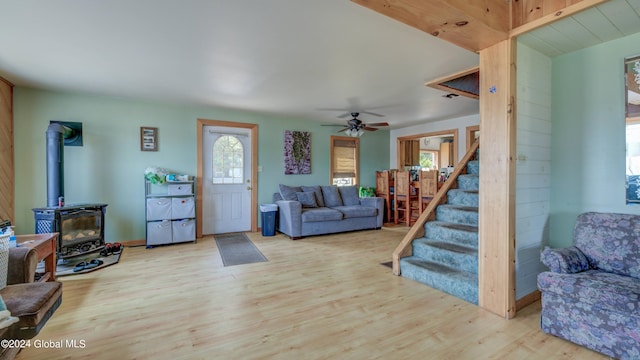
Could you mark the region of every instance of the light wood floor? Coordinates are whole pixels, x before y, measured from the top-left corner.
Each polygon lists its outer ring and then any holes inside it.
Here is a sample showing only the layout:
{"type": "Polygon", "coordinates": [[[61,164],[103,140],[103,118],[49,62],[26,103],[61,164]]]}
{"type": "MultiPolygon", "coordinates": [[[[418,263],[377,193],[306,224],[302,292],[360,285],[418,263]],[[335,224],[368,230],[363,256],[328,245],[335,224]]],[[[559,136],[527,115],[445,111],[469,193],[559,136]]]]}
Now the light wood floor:
{"type": "Polygon", "coordinates": [[[119,264],[87,274],[59,278],[64,284],[63,303],[32,344],[18,355],[18,359],[304,359],[599,359],[603,356],[541,332],[539,326],[539,302],[521,311],[515,319],[505,320],[463,301],[401,277],[392,276],[390,269],[379,264],[390,260],[390,254],[406,231],[406,226],[382,230],[313,237],[293,241],[283,236],[263,237],[258,233],[248,234],[270,262],[224,267],[213,238],[202,239],[196,244],[184,244],[146,249],[142,247],[126,248],[119,264]],[[33,348],[36,339],[61,344],[63,348],[33,348]],[[73,349],[66,346],[66,340],[74,340],[85,347],[73,349]]]}

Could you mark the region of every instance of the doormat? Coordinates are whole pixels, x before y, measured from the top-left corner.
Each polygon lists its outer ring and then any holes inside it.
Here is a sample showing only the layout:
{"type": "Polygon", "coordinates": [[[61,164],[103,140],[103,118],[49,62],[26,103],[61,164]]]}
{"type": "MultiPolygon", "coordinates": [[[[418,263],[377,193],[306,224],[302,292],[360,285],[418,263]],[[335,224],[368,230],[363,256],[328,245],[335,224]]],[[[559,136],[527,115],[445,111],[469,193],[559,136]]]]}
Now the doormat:
{"type": "Polygon", "coordinates": [[[251,240],[247,237],[245,233],[239,232],[241,233],[231,233],[214,235],[215,241],[220,253],[223,263],[225,267],[229,266],[261,262],[267,262],[268,260],[260,251],[251,240]]]}
{"type": "MultiPolygon", "coordinates": [[[[118,263],[121,255],[124,250],[124,246],[119,253],[104,256],[97,252],[68,259],[59,259],[56,266],[56,277],[80,274],[86,273],[101,269],[118,263]]],[[[44,264],[41,262],[38,266],[36,273],[44,273],[44,264]]]]}

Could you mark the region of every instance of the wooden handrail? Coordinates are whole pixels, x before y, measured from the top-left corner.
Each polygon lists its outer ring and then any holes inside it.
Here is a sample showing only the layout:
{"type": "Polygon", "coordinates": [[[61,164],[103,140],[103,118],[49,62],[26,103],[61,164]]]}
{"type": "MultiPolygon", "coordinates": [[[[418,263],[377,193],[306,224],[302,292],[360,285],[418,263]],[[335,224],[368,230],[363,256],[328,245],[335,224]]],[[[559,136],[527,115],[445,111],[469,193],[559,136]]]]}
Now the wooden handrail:
{"type": "Polygon", "coordinates": [[[457,188],[457,178],[465,169],[468,162],[473,159],[479,146],[479,140],[475,141],[455,168],[453,172],[445,182],[441,188],[430,202],[400,243],[399,243],[392,255],[392,270],[394,275],[401,275],[400,262],[400,258],[412,255],[412,241],[424,235],[424,224],[428,221],[435,219],[435,211],[438,205],[445,203],[448,190],[457,188]]]}

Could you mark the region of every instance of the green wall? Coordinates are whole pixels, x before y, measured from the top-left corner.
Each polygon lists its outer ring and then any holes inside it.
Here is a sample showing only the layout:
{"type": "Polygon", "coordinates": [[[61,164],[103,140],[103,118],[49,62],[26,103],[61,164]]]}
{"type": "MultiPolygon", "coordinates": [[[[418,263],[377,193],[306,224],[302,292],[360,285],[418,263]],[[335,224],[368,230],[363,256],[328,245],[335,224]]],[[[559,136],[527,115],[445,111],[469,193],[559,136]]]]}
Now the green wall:
{"type": "MultiPolygon", "coordinates": [[[[46,206],[46,186],[45,133],[50,120],[83,122],[83,147],[65,147],[65,199],[67,203],[100,202],[107,203],[106,240],[112,242],[145,239],[144,170],[150,166],[159,166],[181,173],[196,174],[196,122],[198,118],[259,124],[258,164],[264,167],[258,178],[258,203],[271,202],[271,198],[279,183],[293,184],[329,184],[330,136],[335,134],[336,127],[324,127],[316,122],[267,116],[255,113],[199,106],[140,101],[108,97],[45,91],[16,87],[14,91],[14,130],[16,185],[16,230],[18,234],[32,233],[34,229],[32,208],[46,206]],[[303,130],[312,132],[312,175],[283,175],[283,130],[303,130]],[[158,152],[140,152],[140,126],[159,127],[158,152]]],[[[381,130],[365,134],[361,139],[361,186],[375,186],[375,170],[389,168],[389,131],[381,130]]]]}
{"type": "Polygon", "coordinates": [[[623,58],[640,54],[640,33],[553,58],[552,63],[552,120],[550,244],[555,247],[570,245],[573,226],[577,215],[586,211],[598,211],[640,214],[640,207],[625,205],[625,146],[624,79],[623,58]]]}

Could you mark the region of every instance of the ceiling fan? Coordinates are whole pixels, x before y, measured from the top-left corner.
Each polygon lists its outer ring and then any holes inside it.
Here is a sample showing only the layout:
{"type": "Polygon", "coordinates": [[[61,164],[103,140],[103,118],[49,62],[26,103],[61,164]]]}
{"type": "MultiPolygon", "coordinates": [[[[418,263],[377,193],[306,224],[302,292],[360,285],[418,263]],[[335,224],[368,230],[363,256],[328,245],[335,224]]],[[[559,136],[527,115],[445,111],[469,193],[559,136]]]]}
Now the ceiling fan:
{"type": "MultiPolygon", "coordinates": [[[[361,114],[358,112],[352,112],[346,115],[350,115],[353,119],[347,120],[347,124],[344,128],[337,131],[338,133],[343,131],[349,136],[355,137],[359,137],[365,134],[363,130],[370,131],[375,131],[379,130],[375,127],[385,126],[389,126],[389,124],[385,122],[375,123],[370,123],[366,124],[356,118],[361,114]]],[[[343,126],[341,125],[321,125],[324,126],[343,126]]],[[[377,116],[384,116],[378,114],[368,113],[377,116]]],[[[346,116],[340,115],[339,118],[346,116]]]]}

